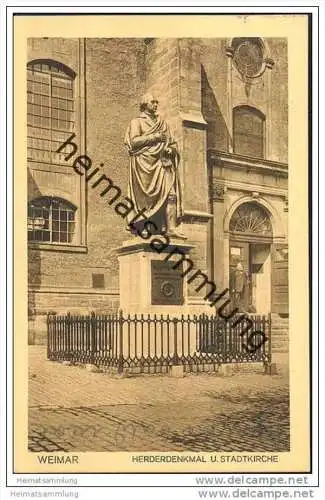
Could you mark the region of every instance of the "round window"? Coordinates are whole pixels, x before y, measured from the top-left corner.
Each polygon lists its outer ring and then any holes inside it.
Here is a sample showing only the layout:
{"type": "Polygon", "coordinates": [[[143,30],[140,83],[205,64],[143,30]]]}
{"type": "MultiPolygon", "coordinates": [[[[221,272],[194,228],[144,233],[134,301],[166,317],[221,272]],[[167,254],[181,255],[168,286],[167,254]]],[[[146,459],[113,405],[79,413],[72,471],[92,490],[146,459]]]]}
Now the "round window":
{"type": "Polygon", "coordinates": [[[263,64],[263,50],[261,44],[257,41],[249,40],[242,40],[237,46],[234,52],[234,62],[239,72],[243,75],[247,77],[252,78],[260,74],[263,64]]]}

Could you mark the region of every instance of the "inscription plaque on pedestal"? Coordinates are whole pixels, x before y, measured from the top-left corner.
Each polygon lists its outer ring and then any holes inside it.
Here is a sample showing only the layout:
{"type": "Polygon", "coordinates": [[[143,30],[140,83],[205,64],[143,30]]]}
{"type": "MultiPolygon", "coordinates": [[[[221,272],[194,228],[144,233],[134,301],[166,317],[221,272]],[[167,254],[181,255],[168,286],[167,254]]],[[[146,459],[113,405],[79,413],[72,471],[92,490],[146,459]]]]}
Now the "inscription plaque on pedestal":
{"type": "Polygon", "coordinates": [[[159,260],[153,260],[151,263],[151,299],[152,305],[181,305],[184,303],[183,280],[182,274],[183,270],[182,264],[175,268],[172,267],[176,264],[173,262],[167,262],[159,260]]]}

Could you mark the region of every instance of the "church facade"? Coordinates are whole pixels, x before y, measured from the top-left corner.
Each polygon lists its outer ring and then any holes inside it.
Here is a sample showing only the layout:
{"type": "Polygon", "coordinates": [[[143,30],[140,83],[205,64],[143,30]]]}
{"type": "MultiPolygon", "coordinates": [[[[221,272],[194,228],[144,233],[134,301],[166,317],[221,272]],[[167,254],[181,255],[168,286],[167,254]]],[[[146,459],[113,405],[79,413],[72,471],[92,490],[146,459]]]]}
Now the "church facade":
{"type": "MultiPolygon", "coordinates": [[[[29,40],[27,73],[28,155],[28,294],[29,338],[30,343],[46,343],[46,316],[47,312],[86,314],[90,312],[104,313],[118,311],[120,288],[117,250],[129,236],[124,222],[100,194],[101,189],[72,168],[73,158],[57,150],[73,133],[78,155],[86,155],[91,159],[93,172],[97,168],[127,195],[129,157],[124,144],[125,131],[131,119],[138,116],[140,97],[146,92],[152,92],[159,100],[158,111],[168,122],[180,154],[179,170],[184,212],[181,229],[193,247],[190,255],[196,267],[206,273],[220,292],[232,286],[231,276],[239,262],[247,278],[246,309],[260,315],[271,313],[276,330],[285,332],[288,319],[288,138],[287,47],[285,39],[236,38],[168,39],[81,39],[35,38],[29,40]]],[[[189,302],[198,307],[204,297],[204,290],[198,292],[189,284],[189,302]]]]}

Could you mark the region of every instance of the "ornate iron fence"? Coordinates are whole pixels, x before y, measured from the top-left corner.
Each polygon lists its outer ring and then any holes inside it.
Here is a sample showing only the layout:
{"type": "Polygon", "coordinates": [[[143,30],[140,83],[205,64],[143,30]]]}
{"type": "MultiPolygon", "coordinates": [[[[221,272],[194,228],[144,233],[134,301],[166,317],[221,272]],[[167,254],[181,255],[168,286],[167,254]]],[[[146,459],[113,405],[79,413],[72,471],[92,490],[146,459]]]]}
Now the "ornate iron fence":
{"type": "Polygon", "coordinates": [[[93,364],[99,367],[116,368],[119,372],[130,371],[145,373],[165,373],[171,365],[183,365],[186,371],[197,371],[210,364],[213,370],[219,365],[225,363],[261,362],[267,364],[271,362],[271,316],[251,316],[238,315],[227,321],[219,317],[206,315],[173,317],[159,315],[123,315],[121,311],[119,314],[78,316],[69,314],[62,316],[49,314],[47,318],[48,336],[48,360],[67,360],[72,362],[93,364]]]}

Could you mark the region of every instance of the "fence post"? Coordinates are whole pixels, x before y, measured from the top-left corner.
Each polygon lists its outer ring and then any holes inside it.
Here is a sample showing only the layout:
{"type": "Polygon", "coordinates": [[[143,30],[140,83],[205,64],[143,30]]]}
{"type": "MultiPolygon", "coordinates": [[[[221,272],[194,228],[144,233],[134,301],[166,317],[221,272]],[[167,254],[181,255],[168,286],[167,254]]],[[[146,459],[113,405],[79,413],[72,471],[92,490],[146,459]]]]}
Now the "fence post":
{"type": "Polygon", "coordinates": [[[50,315],[48,312],[47,317],[47,359],[50,359],[51,343],[50,334],[51,336],[50,329],[50,315]]]}
{"type": "Polygon", "coordinates": [[[266,364],[265,362],[265,372],[269,375],[274,375],[278,374],[277,366],[276,363],[272,362],[272,338],[271,340],[272,334],[271,313],[269,313],[268,318],[268,335],[269,333],[268,340],[269,343],[268,348],[268,360],[266,364]]]}
{"type": "Polygon", "coordinates": [[[91,314],[90,327],[90,364],[94,364],[95,360],[95,355],[96,337],[96,331],[97,323],[96,316],[94,311],[93,310],[91,314]]]}
{"type": "Polygon", "coordinates": [[[118,314],[119,336],[118,343],[119,347],[118,366],[118,373],[122,373],[123,371],[124,358],[123,355],[123,313],[121,309],[118,314]]]}
{"type": "Polygon", "coordinates": [[[64,335],[65,335],[64,342],[64,358],[68,360],[70,360],[71,355],[70,350],[70,345],[71,325],[71,316],[70,312],[68,312],[66,318],[65,324],[65,328],[64,335]]]}
{"type": "Polygon", "coordinates": [[[268,316],[268,345],[269,363],[273,362],[272,361],[272,326],[271,313],[269,313],[268,316]]]}
{"type": "Polygon", "coordinates": [[[174,365],[178,365],[179,361],[178,356],[178,341],[177,343],[178,327],[177,329],[178,320],[175,316],[173,319],[174,341],[174,350],[173,363],[174,365]]]}

